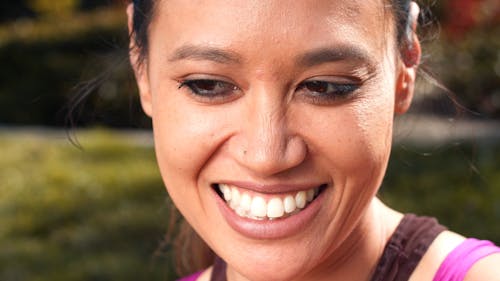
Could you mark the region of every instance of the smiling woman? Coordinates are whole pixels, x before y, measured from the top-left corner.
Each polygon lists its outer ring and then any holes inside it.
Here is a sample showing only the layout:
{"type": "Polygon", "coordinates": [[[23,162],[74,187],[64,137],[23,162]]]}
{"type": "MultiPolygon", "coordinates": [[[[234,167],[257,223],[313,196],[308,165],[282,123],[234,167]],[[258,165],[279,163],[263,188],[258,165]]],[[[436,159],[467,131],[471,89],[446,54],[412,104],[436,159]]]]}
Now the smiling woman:
{"type": "MultiPolygon", "coordinates": [[[[214,254],[201,266],[206,268],[185,280],[434,280],[495,280],[499,280],[492,265],[500,262],[500,250],[488,242],[467,239],[443,228],[433,219],[401,214],[384,205],[376,196],[386,170],[391,148],[394,115],[406,113],[410,105],[421,52],[416,30],[419,6],[411,1],[376,1],[310,0],[278,1],[240,0],[167,1],[136,0],[127,7],[131,37],[130,59],[134,68],[143,109],[152,118],[157,159],[164,183],[177,208],[214,254]],[[457,279],[446,279],[450,272],[457,279]]],[[[198,259],[201,251],[176,253],[184,259],[198,259]]]]}

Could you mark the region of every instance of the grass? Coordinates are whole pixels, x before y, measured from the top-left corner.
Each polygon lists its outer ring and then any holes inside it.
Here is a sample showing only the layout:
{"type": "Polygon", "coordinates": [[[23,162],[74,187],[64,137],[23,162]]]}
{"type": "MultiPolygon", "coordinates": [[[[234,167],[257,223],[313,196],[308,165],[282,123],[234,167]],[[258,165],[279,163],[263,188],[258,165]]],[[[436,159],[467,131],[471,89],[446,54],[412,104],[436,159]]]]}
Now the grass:
{"type": "MultiPolygon", "coordinates": [[[[43,281],[74,280],[174,280],[170,256],[155,257],[153,254],[166,230],[168,214],[167,199],[156,165],[152,147],[126,134],[101,130],[78,132],[78,138],[84,149],[80,150],[71,145],[64,135],[50,134],[45,136],[19,133],[0,133],[0,144],[2,155],[0,162],[0,267],[0,280],[8,281],[27,280],[43,281]]],[[[380,196],[398,210],[436,216],[445,224],[462,233],[500,242],[500,145],[491,142],[489,145],[469,144],[447,146],[437,149],[396,146],[380,196]]]]}
{"type": "Polygon", "coordinates": [[[2,156],[0,160],[0,255],[0,280],[169,280],[174,279],[168,265],[168,257],[153,258],[153,253],[166,230],[168,211],[165,204],[166,196],[156,165],[151,147],[138,146],[132,139],[119,135],[97,130],[78,134],[84,150],[79,150],[70,144],[64,136],[44,138],[34,136],[10,135],[1,135],[2,156]]]}
{"type": "Polygon", "coordinates": [[[394,148],[392,157],[380,195],[391,206],[399,210],[437,217],[440,221],[451,229],[465,235],[492,240],[500,245],[500,143],[486,141],[473,143],[451,144],[439,147],[425,148],[398,146],[394,148]]]}

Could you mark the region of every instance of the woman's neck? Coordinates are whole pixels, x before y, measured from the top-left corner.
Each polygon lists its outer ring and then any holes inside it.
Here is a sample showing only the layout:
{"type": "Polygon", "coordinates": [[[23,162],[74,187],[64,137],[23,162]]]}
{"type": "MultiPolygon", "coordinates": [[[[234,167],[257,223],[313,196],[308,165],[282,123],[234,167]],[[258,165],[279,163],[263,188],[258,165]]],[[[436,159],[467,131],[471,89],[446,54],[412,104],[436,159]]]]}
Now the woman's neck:
{"type": "Polygon", "coordinates": [[[378,199],[374,198],[372,202],[361,219],[358,225],[340,247],[328,258],[310,275],[296,281],[316,280],[314,281],[327,280],[341,280],[364,281],[369,281],[389,239],[401,220],[403,215],[389,208],[378,199]]]}

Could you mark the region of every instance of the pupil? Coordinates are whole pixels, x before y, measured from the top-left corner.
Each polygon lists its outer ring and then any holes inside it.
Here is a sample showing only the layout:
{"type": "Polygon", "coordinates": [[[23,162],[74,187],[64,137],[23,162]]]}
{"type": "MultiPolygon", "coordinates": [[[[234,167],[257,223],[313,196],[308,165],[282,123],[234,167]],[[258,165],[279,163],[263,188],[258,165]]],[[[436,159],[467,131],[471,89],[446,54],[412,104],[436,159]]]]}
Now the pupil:
{"type": "Polygon", "coordinates": [[[308,83],[307,88],[312,91],[314,92],[318,92],[323,93],[327,91],[327,83],[318,81],[315,81],[308,83]]]}
{"type": "Polygon", "coordinates": [[[200,89],[208,91],[211,91],[215,89],[216,85],[217,82],[208,80],[201,80],[203,81],[199,81],[197,87],[200,89]]]}

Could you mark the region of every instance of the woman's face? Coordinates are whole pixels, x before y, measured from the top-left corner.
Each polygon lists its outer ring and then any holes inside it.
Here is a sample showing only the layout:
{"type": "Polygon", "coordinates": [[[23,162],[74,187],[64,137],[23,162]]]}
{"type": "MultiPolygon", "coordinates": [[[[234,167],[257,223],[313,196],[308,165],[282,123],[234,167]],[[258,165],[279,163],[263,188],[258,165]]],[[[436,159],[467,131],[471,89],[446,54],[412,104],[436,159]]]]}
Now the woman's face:
{"type": "Polygon", "coordinates": [[[162,176],[171,198],[188,221],[215,252],[228,262],[230,275],[241,274],[253,280],[288,280],[305,274],[338,253],[341,245],[346,243],[362,221],[381,182],[390,152],[394,111],[405,111],[397,106],[408,103],[409,95],[399,95],[403,67],[398,63],[390,10],[383,11],[384,1],[296,0],[290,1],[246,0],[159,1],[150,30],[148,55],[144,66],[138,70],[138,79],[144,111],[152,117],[157,157],[162,176]]]}

